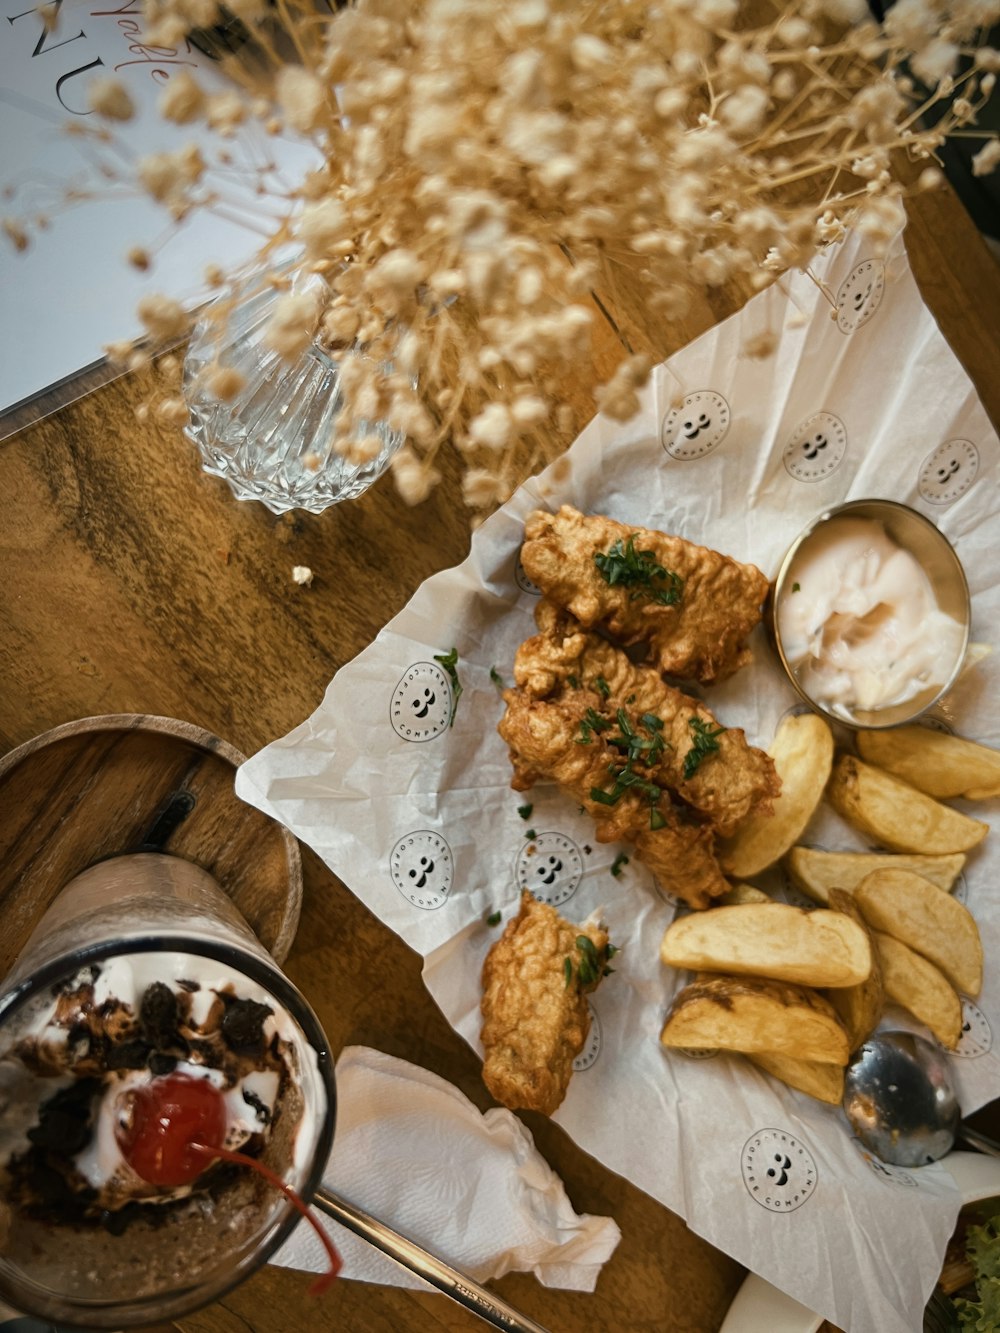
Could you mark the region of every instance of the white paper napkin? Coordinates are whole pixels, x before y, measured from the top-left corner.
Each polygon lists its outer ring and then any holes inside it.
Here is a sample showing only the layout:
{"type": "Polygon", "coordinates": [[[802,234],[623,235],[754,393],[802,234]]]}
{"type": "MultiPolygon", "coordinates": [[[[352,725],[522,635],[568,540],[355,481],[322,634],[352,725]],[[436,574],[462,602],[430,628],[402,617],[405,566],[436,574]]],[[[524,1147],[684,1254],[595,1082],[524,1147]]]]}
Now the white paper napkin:
{"type": "MultiPolygon", "coordinates": [[[[532,1271],[545,1286],[593,1292],[602,1265],[613,1252],[622,1234],[613,1219],[576,1214],[561,1181],[539,1154],[528,1131],[511,1112],[495,1108],[483,1114],[454,1086],[426,1069],[366,1047],[348,1047],[342,1053],[336,1065],[337,1117],[334,1146],[324,1179],[329,1188],[479,1282],[513,1271],[532,1271]]],[[[342,1277],[431,1290],[428,1285],[337,1224],[321,1218],[344,1261],[342,1277]]],[[[327,1268],[326,1255],[312,1229],[301,1224],[271,1262],[320,1273],[327,1268]]]]}
{"type": "MultiPolygon", "coordinates": [[[[757,565],[772,578],[788,545],[817,513],[846,499],[884,495],[927,514],[953,542],[970,579],[974,639],[995,642],[1000,618],[1000,581],[995,553],[1000,523],[1000,444],[967,378],[920,297],[899,236],[884,256],[873,255],[856,233],[813,265],[816,280],[795,272],[653,371],[637,418],[624,425],[596,416],[557,465],[529,481],[475,533],[467,561],[428,580],[367,649],[338,673],[312,717],[239,768],[237,793],[292,828],[384,922],[424,956],[424,982],[451,1023],[479,1051],[481,962],[501,929],[487,924],[496,910],[508,921],[524,886],[555,903],[570,921],[600,910],[620,951],[613,976],[593,995],[591,1035],[556,1119],[583,1149],[681,1215],[695,1232],[849,1333],[910,1333],[933,1286],[961,1198],[942,1167],[885,1168],[851,1138],[841,1111],[785,1087],[736,1056],[693,1059],[658,1043],[664,1015],[685,975],[659,964],[659,942],[676,909],[635,856],[616,878],[609,872],[621,847],[596,843],[592,822],[550,785],[513,793],[509,760],[495,727],[504,709],[490,669],[509,683],[516,646],[533,631],[538,590],[526,580],[518,557],[527,513],[564,504],[686,537],[757,565]],[[437,658],[455,647],[463,692],[451,725],[451,685],[437,658]],[[755,361],[745,347],[765,330],[779,338],[773,357],[755,361]]],[[[1000,1095],[1000,815],[995,801],[974,808],[994,831],[969,857],[956,892],[979,922],[988,967],[981,996],[963,1001],[965,1029],[951,1066],[965,1113],[1000,1095]]],[[[767,747],[783,714],[801,705],[759,629],[750,666],[703,696],[726,725],[744,728],[751,743],[767,747]]],[[[929,723],[1000,746],[1000,652],[993,652],[933,710],[929,723]]],[[[829,849],[863,850],[865,841],[830,810],[822,809],[802,839],[829,849]]],[[[778,868],[761,879],[762,887],[796,902],[796,892],[778,868]]]]}

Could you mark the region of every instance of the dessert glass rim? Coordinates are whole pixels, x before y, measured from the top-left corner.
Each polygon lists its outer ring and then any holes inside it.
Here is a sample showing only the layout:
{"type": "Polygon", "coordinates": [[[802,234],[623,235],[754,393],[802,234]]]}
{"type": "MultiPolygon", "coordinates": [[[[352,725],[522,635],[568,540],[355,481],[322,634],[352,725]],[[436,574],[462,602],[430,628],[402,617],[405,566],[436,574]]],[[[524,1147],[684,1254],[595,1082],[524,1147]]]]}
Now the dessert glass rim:
{"type": "MultiPolygon", "coordinates": [[[[182,930],[166,930],[153,935],[145,934],[82,945],[47,961],[0,995],[0,1031],[29,1001],[91,964],[126,955],[177,952],[209,958],[257,983],[285,1009],[315,1053],[318,1074],[328,1101],[321,1121],[310,1169],[298,1193],[308,1207],[322,1182],[332,1147],[337,1107],[334,1062],[324,1030],[307,999],[277,966],[231,942],[201,939],[182,930]]],[[[79,1317],[101,1327],[132,1327],[189,1313],[223,1297],[264,1264],[286,1242],[302,1216],[286,1199],[283,1212],[259,1246],[239,1258],[223,1278],[206,1282],[196,1303],[190,1300],[192,1288],[180,1282],[168,1292],[135,1297],[126,1304],[120,1298],[101,1300],[83,1297],[57,1297],[59,1319],[66,1320],[69,1303],[79,1317]]],[[[13,1299],[16,1294],[6,1282],[0,1262],[0,1294],[13,1299]]],[[[39,1309],[51,1303],[52,1297],[43,1289],[38,1290],[39,1309]]],[[[27,1274],[20,1273],[21,1290],[35,1286],[27,1274]]]]}

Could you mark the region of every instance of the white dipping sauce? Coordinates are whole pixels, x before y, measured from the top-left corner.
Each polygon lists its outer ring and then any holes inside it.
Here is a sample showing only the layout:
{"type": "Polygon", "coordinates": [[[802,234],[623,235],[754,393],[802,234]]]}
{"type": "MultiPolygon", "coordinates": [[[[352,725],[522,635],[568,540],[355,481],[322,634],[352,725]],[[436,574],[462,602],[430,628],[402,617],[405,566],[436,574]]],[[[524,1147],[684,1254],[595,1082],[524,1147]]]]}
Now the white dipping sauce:
{"type": "Polygon", "coordinates": [[[883,708],[906,702],[928,688],[946,683],[963,648],[964,628],[939,609],[930,580],[915,558],[890,540],[880,523],[867,519],[846,517],[829,521],[803,543],[788,572],[777,617],[784,653],[803,689],[816,702],[841,715],[883,708]]]}

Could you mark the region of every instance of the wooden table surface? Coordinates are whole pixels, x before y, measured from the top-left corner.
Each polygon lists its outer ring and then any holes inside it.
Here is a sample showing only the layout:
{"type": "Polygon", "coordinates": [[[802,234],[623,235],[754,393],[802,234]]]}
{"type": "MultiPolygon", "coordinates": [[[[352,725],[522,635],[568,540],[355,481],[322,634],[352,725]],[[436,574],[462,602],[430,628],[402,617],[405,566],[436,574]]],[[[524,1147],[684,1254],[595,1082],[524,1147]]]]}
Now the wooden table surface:
{"type": "MultiPolygon", "coordinates": [[[[145,389],[142,375],[118,380],[0,445],[0,752],[70,719],[109,713],[155,713],[198,723],[250,754],[286,732],[313,711],[333,673],[366,646],[426,577],[463,559],[470,539],[453,462],[428,503],[408,510],[385,480],[362,498],[325,512],[278,520],[257,503],[235,502],[224,483],[201,473],[194,449],[180,436],[137,425],[132,411],[145,389]],[[311,566],[316,580],[308,589],[292,583],[293,565],[311,566]]],[[[541,1151],[564,1180],[577,1211],[614,1216],[624,1236],[592,1295],[547,1290],[527,1275],[509,1275],[494,1285],[507,1299],[556,1332],[600,1328],[705,1332],[718,1327],[744,1271],[694,1235],[681,1220],[579,1150],[560,1128],[531,1113],[524,1115],[541,1151]]],[[[285,968],[315,1005],[335,1051],[350,1043],[367,1044],[422,1065],[452,1081],[482,1109],[490,1105],[475,1055],[449,1026],[421,985],[420,959],[373,916],[308,849],[304,849],[304,902],[300,931],[285,968]]],[[[908,241],[912,264],[928,305],[974,383],[994,424],[1000,421],[1000,269],[947,188],[912,204],[908,241]]],[[[341,1281],[319,1308],[306,1294],[307,1280],[293,1272],[268,1267],[216,1305],[179,1322],[188,1333],[274,1333],[329,1325],[362,1333],[486,1327],[443,1297],[341,1281]]],[[[671,327],[658,327],[622,294],[614,316],[633,344],[662,358],[736,308],[746,294],[730,287],[671,327]]],[[[606,324],[594,350],[598,372],[614,352],[614,334],[606,324]]]]}

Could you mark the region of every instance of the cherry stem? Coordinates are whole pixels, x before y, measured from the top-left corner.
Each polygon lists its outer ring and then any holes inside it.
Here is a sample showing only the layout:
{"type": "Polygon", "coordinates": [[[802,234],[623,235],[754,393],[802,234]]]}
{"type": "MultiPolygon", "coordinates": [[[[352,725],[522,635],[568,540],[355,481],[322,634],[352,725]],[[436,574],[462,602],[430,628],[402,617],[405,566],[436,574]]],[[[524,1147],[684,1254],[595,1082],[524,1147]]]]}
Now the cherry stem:
{"type": "Polygon", "coordinates": [[[216,1157],[251,1168],[259,1174],[274,1188],[282,1193],[311,1226],[325,1249],[329,1263],[329,1270],[317,1278],[308,1289],[310,1295],[319,1296],[325,1293],[337,1278],[342,1266],[342,1259],[323,1226],[317,1220],[298,1194],[281,1180],[274,1171],[257,1159],[233,1150],[196,1143],[190,1143],[190,1150],[209,1157],[216,1157]]]}

